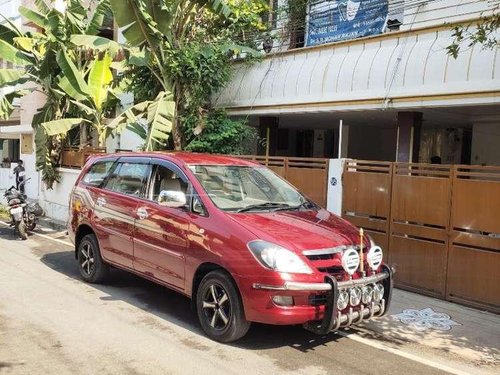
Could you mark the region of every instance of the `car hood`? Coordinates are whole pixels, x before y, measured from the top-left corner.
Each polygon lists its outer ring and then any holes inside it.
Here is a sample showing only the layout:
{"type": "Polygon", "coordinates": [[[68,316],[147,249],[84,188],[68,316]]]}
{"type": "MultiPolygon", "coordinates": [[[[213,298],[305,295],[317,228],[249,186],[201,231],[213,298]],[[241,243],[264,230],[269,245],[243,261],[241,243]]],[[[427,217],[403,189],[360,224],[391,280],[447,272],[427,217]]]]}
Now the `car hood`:
{"type": "Polygon", "coordinates": [[[227,214],[234,220],[251,232],[259,239],[266,240],[297,251],[321,249],[342,245],[351,245],[359,243],[359,232],[357,228],[351,224],[337,216],[323,209],[316,211],[312,210],[302,211],[283,211],[259,213],[257,212],[249,213],[227,214]]]}

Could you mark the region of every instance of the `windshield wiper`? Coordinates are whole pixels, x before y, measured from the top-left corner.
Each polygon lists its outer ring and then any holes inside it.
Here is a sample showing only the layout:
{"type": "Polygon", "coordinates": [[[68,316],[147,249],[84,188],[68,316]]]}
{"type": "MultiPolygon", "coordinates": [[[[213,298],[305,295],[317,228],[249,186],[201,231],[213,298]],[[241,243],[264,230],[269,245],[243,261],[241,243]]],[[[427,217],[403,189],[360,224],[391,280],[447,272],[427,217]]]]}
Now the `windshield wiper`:
{"type": "Polygon", "coordinates": [[[235,212],[239,213],[241,212],[245,212],[253,210],[266,209],[277,209],[275,210],[282,209],[289,209],[294,207],[287,204],[280,203],[266,202],[265,203],[255,204],[244,207],[237,210],[235,212]]]}
{"type": "Polygon", "coordinates": [[[313,203],[307,200],[296,206],[292,206],[288,205],[286,207],[282,207],[275,209],[275,211],[286,210],[299,210],[303,208],[306,209],[311,209],[317,207],[313,203]]]}

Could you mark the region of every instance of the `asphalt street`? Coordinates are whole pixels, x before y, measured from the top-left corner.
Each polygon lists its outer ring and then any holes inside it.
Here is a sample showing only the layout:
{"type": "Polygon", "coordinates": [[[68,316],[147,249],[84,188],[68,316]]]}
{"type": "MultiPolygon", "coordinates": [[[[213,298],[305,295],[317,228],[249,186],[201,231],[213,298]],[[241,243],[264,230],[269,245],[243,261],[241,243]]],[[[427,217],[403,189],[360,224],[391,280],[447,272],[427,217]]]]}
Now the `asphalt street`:
{"type": "Polygon", "coordinates": [[[224,345],[211,341],[204,336],[187,298],[129,273],[114,269],[104,285],[90,285],[81,281],[71,247],[63,234],[49,235],[59,240],[33,235],[25,242],[14,237],[11,229],[0,225],[0,374],[261,374],[423,374],[447,373],[443,369],[419,360],[418,353],[411,359],[350,338],[349,333],[316,336],[298,327],[280,327],[253,325],[247,336],[236,344],[224,345]]]}

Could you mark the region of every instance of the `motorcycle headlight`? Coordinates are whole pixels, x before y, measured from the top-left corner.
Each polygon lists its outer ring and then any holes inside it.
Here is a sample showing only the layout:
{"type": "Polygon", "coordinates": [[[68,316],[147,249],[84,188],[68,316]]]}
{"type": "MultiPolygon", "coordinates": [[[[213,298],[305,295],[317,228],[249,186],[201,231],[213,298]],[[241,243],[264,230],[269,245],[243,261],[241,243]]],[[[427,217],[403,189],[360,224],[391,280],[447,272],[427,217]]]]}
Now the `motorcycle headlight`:
{"type": "Polygon", "coordinates": [[[378,246],[372,246],[369,251],[367,255],[367,261],[369,265],[372,269],[374,271],[378,269],[382,262],[383,258],[383,253],[382,249],[378,246]]]}
{"type": "Polygon", "coordinates": [[[248,243],[248,248],[262,266],[264,267],[279,272],[290,273],[313,274],[312,270],[302,261],[298,255],[291,251],[278,245],[262,240],[256,240],[248,243]]]}

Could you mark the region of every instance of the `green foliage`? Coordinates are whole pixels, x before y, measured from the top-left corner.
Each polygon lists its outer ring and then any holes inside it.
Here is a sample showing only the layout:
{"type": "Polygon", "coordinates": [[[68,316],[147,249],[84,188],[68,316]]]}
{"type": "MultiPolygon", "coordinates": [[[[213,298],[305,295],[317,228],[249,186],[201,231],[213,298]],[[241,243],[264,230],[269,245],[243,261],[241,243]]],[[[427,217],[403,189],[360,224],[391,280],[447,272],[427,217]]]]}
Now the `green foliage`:
{"type": "MultiPolygon", "coordinates": [[[[198,134],[203,131],[204,118],[211,108],[210,97],[227,83],[230,77],[230,64],[232,57],[244,52],[248,55],[254,55],[255,51],[238,44],[242,32],[260,30],[264,28],[259,17],[267,8],[263,0],[160,0],[156,1],[134,0],[110,0],[117,24],[123,28],[124,35],[131,46],[141,48],[141,51],[133,51],[128,60],[130,71],[125,75],[130,81],[135,98],[154,102],[160,93],[171,94],[175,105],[169,107],[172,111],[168,115],[172,120],[171,133],[164,133],[165,137],[158,142],[146,142],[155,127],[147,120],[154,117],[147,116],[145,121],[135,122],[138,114],[133,111],[125,112],[118,122],[122,125],[125,120],[138,133],[145,135],[146,140],[145,149],[172,143],[175,149],[182,149],[192,137],[186,135],[194,122],[198,134]]],[[[150,103],[143,106],[149,110],[150,103]]]]}
{"type": "MultiPolygon", "coordinates": [[[[0,56],[16,65],[16,71],[0,68],[0,85],[18,88],[20,84],[29,82],[31,87],[45,94],[45,103],[34,116],[32,123],[35,132],[36,166],[42,173],[42,179],[50,189],[59,178],[56,168],[59,158],[65,133],[78,124],[90,122],[97,128],[102,143],[105,132],[105,116],[116,101],[116,96],[111,91],[111,59],[109,54],[114,55],[117,51],[116,43],[88,35],[97,33],[109,12],[109,0],[100,1],[93,13],[78,0],[66,0],[67,8],[64,14],[51,7],[43,0],[36,0],[33,8],[20,7],[19,12],[39,28],[37,32],[22,32],[11,22],[7,20],[0,26],[0,56]]],[[[0,118],[7,118],[12,111],[14,99],[21,97],[31,91],[19,89],[13,93],[0,97],[0,118]]],[[[90,0],[94,3],[98,0],[90,0]]]]}
{"type": "Polygon", "coordinates": [[[226,154],[248,154],[252,152],[251,146],[257,135],[256,130],[248,125],[242,120],[233,120],[228,117],[225,111],[221,110],[214,110],[207,115],[205,121],[204,129],[202,133],[198,135],[193,134],[193,130],[196,129],[195,124],[190,124],[189,129],[187,133],[192,139],[184,149],[195,152],[217,153],[226,154]]]}
{"type": "Polygon", "coordinates": [[[475,24],[468,24],[455,26],[452,33],[453,41],[447,48],[448,54],[456,59],[458,56],[464,44],[469,48],[478,45],[482,46],[484,48],[493,50],[500,46],[500,42],[498,39],[498,30],[500,26],[500,1],[498,0],[491,1],[493,14],[489,17],[485,17],[479,22],[475,24]]]}

